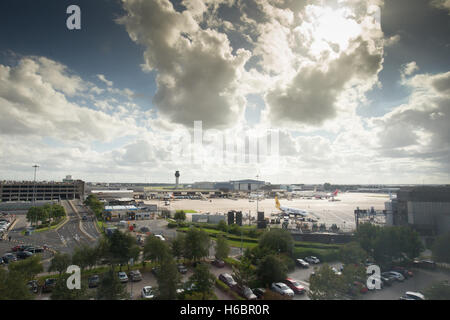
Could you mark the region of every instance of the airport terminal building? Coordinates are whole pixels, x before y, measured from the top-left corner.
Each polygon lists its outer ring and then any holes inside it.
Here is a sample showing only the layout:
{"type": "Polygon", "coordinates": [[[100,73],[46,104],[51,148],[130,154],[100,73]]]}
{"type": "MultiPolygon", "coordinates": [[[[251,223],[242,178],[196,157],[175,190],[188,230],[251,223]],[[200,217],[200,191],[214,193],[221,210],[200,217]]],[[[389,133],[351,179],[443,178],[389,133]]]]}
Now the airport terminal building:
{"type": "Polygon", "coordinates": [[[32,201],[34,200],[39,201],[66,200],[79,199],[84,200],[84,194],[85,182],[81,180],[75,180],[68,182],[42,182],[24,181],[20,182],[14,181],[0,181],[0,198],[1,202],[26,201],[32,201]]]}
{"type": "Polygon", "coordinates": [[[389,225],[409,225],[423,235],[438,235],[450,232],[450,186],[441,187],[422,186],[416,187],[401,188],[397,193],[397,198],[386,204],[387,214],[387,221],[389,225]]]}

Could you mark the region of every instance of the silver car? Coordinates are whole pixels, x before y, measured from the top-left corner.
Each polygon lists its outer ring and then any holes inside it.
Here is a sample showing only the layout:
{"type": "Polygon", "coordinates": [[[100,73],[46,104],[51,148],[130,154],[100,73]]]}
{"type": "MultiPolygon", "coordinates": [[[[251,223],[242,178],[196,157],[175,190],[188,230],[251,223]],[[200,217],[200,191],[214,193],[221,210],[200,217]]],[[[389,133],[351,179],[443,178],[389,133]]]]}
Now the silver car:
{"type": "Polygon", "coordinates": [[[124,283],[128,282],[128,277],[126,273],[124,272],[120,272],[118,273],[118,277],[120,281],[120,282],[124,283]]]}
{"type": "Polygon", "coordinates": [[[389,271],[388,274],[392,275],[396,280],[401,282],[405,280],[405,278],[401,273],[394,271],[389,271]]]}
{"type": "Polygon", "coordinates": [[[286,284],[279,282],[277,283],[272,283],[271,288],[274,292],[278,293],[284,296],[294,297],[294,293],[292,289],[289,288],[286,284]]]}

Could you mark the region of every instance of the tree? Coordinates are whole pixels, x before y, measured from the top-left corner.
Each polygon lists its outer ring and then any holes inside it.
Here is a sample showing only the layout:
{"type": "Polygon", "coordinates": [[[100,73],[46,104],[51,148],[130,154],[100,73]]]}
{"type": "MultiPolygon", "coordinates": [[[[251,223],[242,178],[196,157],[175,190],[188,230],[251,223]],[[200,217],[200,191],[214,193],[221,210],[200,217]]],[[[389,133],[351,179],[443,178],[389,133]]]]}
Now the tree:
{"type": "Polygon", "coordinates": [[[266,256],[266,257],[262,259],[257,267],[256,274],[257,278],[263,286],[268,287],[274,282],[277,282],[285,279],[287,275],[287,267],[280,258],[273,254],[271,254],[266,256]]]}
{"type": "Polygon", "coordinates": [[[226,232],[228,231],[228,227],[225,221],[224,220],[220,220],[217,226],[217,229],[221,231],[226,232]]]}
{"type": "Polygon", "coordinates": [[[111,269],[104,274],[100,282],[99,286],[97,290],[97,300],[117,300],[126,298],[128,295],[126,291],[126,287],[120,282],[116,273],[113,269],[111,269]]]}
{"type": "Polygon", "coordinates": [[[180,277],[175,260],[169,255],[165,255],[160,263],[161,269],[159,270],[164,270],[164,272],[159,272],[157,276],[159,294],[157,299],[166,300],[172,300],[176,299],[177,295],[177,290],[179,286],[180,281],[180,277]]]}
{"type": "Polygon", "coordinates": [[[362,249],[359,243],[355,242],[351,242],[349,243],[344,245],[340,247],[339,252],[340,261],[345,264],[355,264],[364,262],[367,257],[367,253],[362,249]]]}
{"type": "Polygon", "coordinates": [[[215,255],[217,259],[222,260],[228,257],[230,250],[230,248],[226,239],[223,235],[219,235],[217,238],[215,250],[215,255]]]}
{"type": "Polygon", "coordinates": [[[264,233],[260,238],[259,243],[259,247],[263,248],[267,248],[275,253],[286,253],[291,256],[294,244],[292,236],[287,230],[279,229],[272,229],[264,233]]]}
{"type": "Polygon", "coordinates": [[[213,292],[213,288],[215,283],[215,276],[209,272],[209,266],[203,263],[199,263],[195,268],[192,276],[190,277],[189,282],[194,284],[197,292],[201,293],[202,300],[207,300],[213,292]]]}
{"type": "Polygon", "coordinates": [[[182,234],[178,234],[176,238],[173,240],[172,241],[171,246],[172,250],[172,254],[178,259],[182,257],[184,257],[184,250],[185,236],[182,234]]]}
{"type": "Polygon", "coordinates": [[[442,235],[437,238],[434,243],[432,249],[433,258],[437,261],[446,263],[450,263],[450,252],[449,248],[450,240],[450,233],[449,233],[442,235]]]}
{"type": "Polygon", "coordinates": [[[155,260],[159,264],[163,259],[171,254],[171,250],[168,244],[160,239],[152,235],[151,235],[146,238],[144,246],[144,255],[145,259],[155,260]]]}
{"type": "Polygon", "coordinates": [[[27,285],[27,281],[23,275],[18,272],[13,272],[0,268],[0,300],[29,300],[33,298],[33,297],[27,285]]]}
{"type": "Polygon", "coordinates": [[[381,228],[378,226],[373,225],[369,223],[359,224],[357,231],[355,235],[355,239],[366,252],[371,253],[374,247],[374,243],[376,239],[381,228]]]}
{"type": "Polygon", "coordinates": [[[442,281],[444,282],[439,282],[435,283],[426,290],[424,294],[427,300],[450,300],[450,283],[447,281],[442,281]]]}
{"type": "Polygon", "coordinates": [[[129,260],[133,258],[135,261],[139,256],[140,249],[136,243],[136,239],[128,233],[123,233],[117,230],[115,230],[111,235],[103,237],[98,246],[98,251],[101,256],[107,259],[112,269],[116,265],[123,265],[128,264],[129,260]]]}
{"type": "Polygon", "coordinates": [[[185,257],[190,260],[197,261],[209,255],[210,241],[208,234],[204,231],[196,228],[191,227],[187,232],[185,238],[185,257]]]}
{"type": "Polygon", "coordinates": [[[64,207],[60,205],[54,204],[51,208],[51,213],[50,217],[55,219],[60,218],[65,216],[66,214],[64,207]]]}
{"type": "Polygon", "coordinates": [[[49,271],[58,271],[60,276],[61,276],[62,273],[66,272],[67,268],[71,263],[71,258],[69,254],[59,253],[61,252],[56,252],[56,253],[52,259],[50,264],[49,271]]]}
{"type": "Polygon", "coordinates": [[[314,275],[310,276],[310,285],[308,295],[312,300],[334,300],[342,298],[342,278],[333,271],[328,264],[324,264],[320,269],[316,271],[314,275]]]}
{"type": "Polygon", "coordinates": [[[184,211],[182,210],[177,210],[175,214],[174,219],[178,221],[182,221],[186,220],[186,215],[184,211]]]}
{"type": "Polygon", "coordinates": [[[342,275],[339,276],[341,281],[339,290],[343,296],[349,295],[354,296],[358,296],[360,293],[359,288],[355,284],[356,281],[364,284],[365,286],[367,277],[366,272],[366,268],[361,265],[353,264],[344,265],[344,269],[342,271],[342,275]]]}
{"type": "Polygon", "coordinates": [[[82,272],[83,272],[85,268],[89,265],[89,261],[91,252],[91,248],[86,244],[84,244],[80,246],[75,248],[73,253],[72,256],[72,263],[75,265],[79,266],[82,272]]]}
{"type": "Polygon", "coordinates": [[[47,220],[48,218],[48,212],[43,208],[45,207],[31,207],[28,211],[26,217],[27,221],[31,223],[32,225],[34,221],[35,226],[40,220],[42,222],[47,220]]]}
{"type": "Polygon", "coordinates": [[[232,267],[233,271],[233,277],[239,286],[249,286],[249,287],[253,285],[255,280],[256,280],[255,273],[255,269],[252,265],[250,260],[247,258],[243,257],[237,265],[232,267]]]}
{"type": "Polygon", "coordinates": [[[16,262],[9,264],[8,268],[10,272],[20,274],[25,281],[29,281],[33,279],[39,273],[43,272],[43,267],[41,263],[41,256],[37,255],[33,255],[33,256],[24,260],[16,262]]]}

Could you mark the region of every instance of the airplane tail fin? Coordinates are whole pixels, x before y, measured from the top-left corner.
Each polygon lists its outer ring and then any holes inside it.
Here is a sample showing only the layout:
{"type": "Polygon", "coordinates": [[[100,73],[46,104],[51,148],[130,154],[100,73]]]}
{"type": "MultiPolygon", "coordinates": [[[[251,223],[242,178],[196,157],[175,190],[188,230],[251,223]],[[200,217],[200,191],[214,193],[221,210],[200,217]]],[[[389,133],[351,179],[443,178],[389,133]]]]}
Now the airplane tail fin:
{"type": "Polygon", "coordinates": [[[277,196],[275,196],[275,201],[276,207],[279,211],[280,209],[280,204],[277,196]]]}
{"type": "Polygon", "coordinates": [[[333,196],[337,196],[337,195],[339,191],[337,188],[333,193],[333,196]]]}

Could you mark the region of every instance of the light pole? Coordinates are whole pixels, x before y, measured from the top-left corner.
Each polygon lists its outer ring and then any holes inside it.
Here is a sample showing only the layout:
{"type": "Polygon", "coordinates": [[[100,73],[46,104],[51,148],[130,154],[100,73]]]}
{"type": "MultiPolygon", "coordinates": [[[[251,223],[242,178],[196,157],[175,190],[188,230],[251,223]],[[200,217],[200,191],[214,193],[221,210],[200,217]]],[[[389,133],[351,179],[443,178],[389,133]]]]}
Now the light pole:
{"type": "Polygon", "coordinates": [[[32,166],[34,169],[34,175],[33,192],[33,196],[32,203],[33,201],[33,206],[35,205],[36,189],[36,176],[37,168],[40,166],[38,165],[34,165],[32,166]]]}
{"type": "MultiPolygon", "coordinates": [[[[257,215],[259,211],[258,203],[259,205],[259,189],[257,186],[257,191],[256,195],[257,199],[257,215]]],[[[258,181],[259,175],[256,175],[257,183],[258,181]]]]}
{"type": "MultiPolygon", "coordinates": [[[[36,176],[37,168],[40,166],[35,164],[35,165],[31,166],[34,168],[34,174],[33,191],[33,200],[32,198],[33,207],[35,206],[36,198],[36,176]]],[[[35,216],[35,225],[37,225],[37,216],[35,216]]]]}

